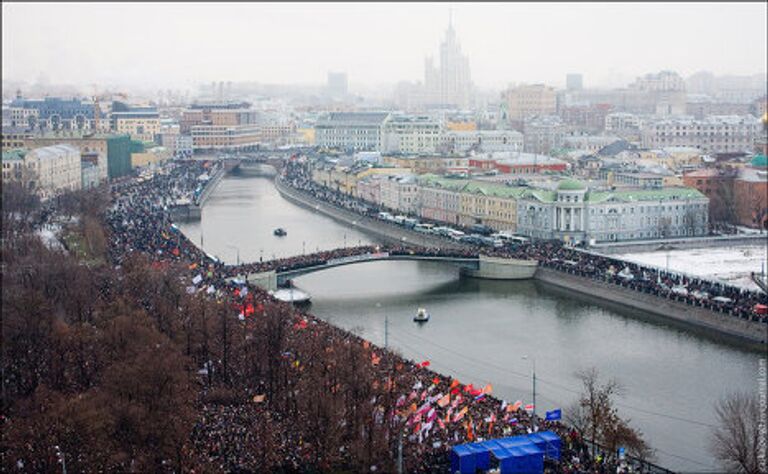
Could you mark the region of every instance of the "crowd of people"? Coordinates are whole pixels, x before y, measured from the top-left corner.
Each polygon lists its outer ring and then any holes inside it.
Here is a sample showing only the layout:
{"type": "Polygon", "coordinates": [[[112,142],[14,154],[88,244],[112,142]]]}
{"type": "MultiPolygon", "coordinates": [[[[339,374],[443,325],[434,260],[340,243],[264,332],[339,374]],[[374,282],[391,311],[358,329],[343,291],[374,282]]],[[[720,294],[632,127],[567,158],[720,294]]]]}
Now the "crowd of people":
{"type": "MultiPolygon", "coordinates": [[[[706,309],[737,318],[768,324],[768,315],[757,311],[756,305],[768,305],[768,296],[764,293],[678,273],[665,271],[567,246],[559,241],[535,241],[527,243],[509,243],[500,249],[489,249],[467,244],[467,248],[474,249],[474,254],[481,253],[502,257],[536,259],[541,266],[591,279],[603,281],[636,291],[706,309]]],[[[283,179],[285,183],[318,199],[367,216],[375,216],[380,210],[373,205],[338,191],[320,185],[312,180],[309,164],[295,160],[287,163],[283,172],[283,179]]]]}
{"type": "MultiPolygon", "coordinates": [[[[162,172],[147,181],[126,180],[112,186],[112,204],[106,218],[110,233],[110,258],[117,268],[135,251],[148,255],[159,265],[182,262],[189,271],[187,275],[180,275],[190,294],[199,293],[233,305],[232,317],[246,326],[252,318],[265,317],[265,307],[280,308],[291,319],[282,358],[296,370],[296,380],[287,380],[288,387],[301,387],[301,369],[316,362],[301,360],[300,352],[319,345],[324,358],[329,353],[354,349],[363,353],[366,367],[343,368],[365,374],[358,383],[372,385],[358,390],[373,396],[365,404],[372,415],[373,424],[380,427],[390,448],[391,460],[371,460],[370,471],[387,471],[401,442],[406,472],[446,472],[449,468],[449,454],[451,446],[471,441],[528,433],[534,430],[553,430],[563,441],[561,461],[547,464],[550,472],[616,472],[617,461],[609,461],[610,456],[593,458],[579,434],[558,421],[533,420],[520,400],[513,403],[494,398],[492,386],[476,387],[431,371],[428,361],[411,361],[373,345],[352,333],[326,323],[309,314],[273,299],[269,293],[238,279],[235,275],[270,270],[282,271],[321,264],[333,259],[378,252],[460,257],[476,257],[479,251],[470,247],[460,250],[421,249],[393,246],[362,246],[237,266],[225,265],[196,246],[179,231],[171,220],[171,208],[176,201],[198,189],[198,177],[206,168],[202,162],[165,164],[162,172]]],[[[306,422],[290,419],[264,399],[264,380],[248,382],[247,402],[228,402],[217,399],[202,388],[200,412],[192,434],[194,452],[212,466],[224,471],[258,471],[260,466],[279,465],[288,470],[295,470],[312,463],[322,466],[325,458],[344,459],[347,452],[360,448],[351,443],[342,445],[337,453],[325,453],[306,439],[306,422]],[[253,435],[268,425],[269,439],[253,435]],[[263,459],[268,452],[276,459],[263,459]]],[[[341,404],[338,425],[343,426],[354,422],[341,404]]],[[[213,361],[201,371],[201,377],[220,369],[221,361],[213,361]]],[[[543,247],[517,248],[511,253],[533,255],[543,247]]],[[[569,250],[559,246],[551,248],[553,255],[564,258],[569,250]]],[[[325,361],[327,370],[341,368],[325,361]]]]}

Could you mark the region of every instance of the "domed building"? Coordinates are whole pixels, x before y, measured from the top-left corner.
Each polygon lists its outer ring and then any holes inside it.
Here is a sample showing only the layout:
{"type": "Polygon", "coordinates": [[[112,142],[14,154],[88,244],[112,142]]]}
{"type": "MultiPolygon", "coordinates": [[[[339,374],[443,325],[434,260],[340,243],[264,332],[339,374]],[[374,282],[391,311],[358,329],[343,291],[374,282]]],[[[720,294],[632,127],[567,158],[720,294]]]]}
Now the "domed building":
{"type": "Polygon", "coordinates": [[[561,240],[572,244],[697,236],[707,235],[708,230],[708,198],[694,188],[678,187],[660,189],[636,188],[613,191],[592,191],[583,183],[574,179],[566,179],[559,182],[554,189],[528,189],[517,199],[517,233],[535,238],[561,240]]]}

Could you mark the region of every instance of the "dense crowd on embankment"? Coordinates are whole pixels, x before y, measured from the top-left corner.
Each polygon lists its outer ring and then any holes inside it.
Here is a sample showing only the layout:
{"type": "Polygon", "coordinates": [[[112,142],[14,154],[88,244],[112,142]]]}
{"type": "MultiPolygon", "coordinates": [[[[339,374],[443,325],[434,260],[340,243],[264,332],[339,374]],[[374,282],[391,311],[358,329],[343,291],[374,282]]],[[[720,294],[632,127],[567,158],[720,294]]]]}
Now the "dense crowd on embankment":
{"type": "MultiPolygon", "coordinates": [[[[531,419],[520,403],[507,403],[493,397],[491,386],[474,387],[430,371],[428,361],[410,361],[272,298],[267,292],[227,278],[230,269],[198,249],[169,220],[168,205],[196,187],[202,163],[169,163],[164,172],[143,183],[128,179],[114,185],[105,215],[106,263],[88,268],[67,255],[43,247],[27,238],[28,248],[3,261],[15,270],[3,273],[5,336],[4,370],[6,393],[2,423],[6,434],[2,446],[4,470],[22,472],[54,471],[62,457],[71,471],[305,472],[309,471],[394,472],[398,443],[402,438],[405,472],[440,472],[446,468],[450,446],[464,441],[528,432],[531,419]]],[[[579,435],[558,422],[538,421],[539,428],[555,430],[564,440],[563,460],[548,467],[554,472],[603,472],[614,467],[603,457],[593,461],[579,435]]],[[[340,250],[324,257],[348,253],[340,250]]]]}
{"type": "MultiPolygon", "coordinates": [[[[768,295],[734,286],[644,266],[566,246],[560,241],[536,241],[528,243],[509,243],[504,248],[496,249],[474,247],[475,251],[494,256],[530,259],[536,259],[541,266],[583,277],[603,281],[662,298],[675,300],[692,306],[708,309],[731,317],[768,324],[768,314],[759,314],[755,305],[768,305],[768,295]]],[[[283,178],[285,183],[314,197],[352,211],[374,218],[380,210],[374,205],[320,185],[312,181],[308,162],[289,161],[283,169],[283,178]]]]}

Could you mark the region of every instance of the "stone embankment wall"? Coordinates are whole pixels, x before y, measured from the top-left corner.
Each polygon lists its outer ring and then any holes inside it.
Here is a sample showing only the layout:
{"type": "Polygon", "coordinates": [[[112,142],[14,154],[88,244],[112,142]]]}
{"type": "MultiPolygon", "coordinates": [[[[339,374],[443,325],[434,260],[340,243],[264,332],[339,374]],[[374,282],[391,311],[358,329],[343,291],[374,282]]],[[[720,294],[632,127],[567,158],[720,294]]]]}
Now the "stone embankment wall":
{"type": "MultiPolygon", "coordinates": [[[[639,319],[652,319],[663,324],[669,324],[699,333],[706,336],[725,341],[753,350],[765,351],[768,344],[768,325],[744,320],[680,302],[640,292],[605,282],[582,277],[539,266],[536,270],[533,278],[569,295],[625,313],[629,312],[639,319]]],[[[275,185],[283,197],[294,203],[321,213],[373,235],[384,242],[447,248],[462,248],[461,244],[407,230],[375,219],[365,218],[353,212],[320,201],[293,189],[276,179],[275,185]]]]}
{"type": "Polygon", "coordinates": [[[385,243],[427,247],[446,248],[463,248],[462,244],[445,239],[417,232],[372,218],[365,217],[351,211],[315,199],[284,184],[278,177],[275,181],[275,186],[282,196],[289,201],[301,206],[324,214],[344,224],[349,225],[358,230],[373,236],[385,243]]]}
{"type": "Polygon", "coordinates": [[[590,246],[589,250],[598,253],[606,255],[635,252],[648,252],[658,250],[661,245],[668,245],[677,250],[726,247],[753,245],[760,245],[764,246],[768,245],[768,234],[750,234],[748,235],[704,237],[681,239],[672,239],[664,241],[646,241],[597,244],[590,246]]]}
{"type": "Polygon", "coordinates": [[[640,292],[602,281],[589,279],[548,268],[540,267],[536,270],[535,279],[571,292],[586,300],[625,311],[630,308],[655,316],[658,320],[689,328],[693,327],[704,333],[722,338],[751,349],[765,351],[768,338],[768,326],[758,323],[715,312],[704,308],[694,307],[684,303],[640,292]]]}

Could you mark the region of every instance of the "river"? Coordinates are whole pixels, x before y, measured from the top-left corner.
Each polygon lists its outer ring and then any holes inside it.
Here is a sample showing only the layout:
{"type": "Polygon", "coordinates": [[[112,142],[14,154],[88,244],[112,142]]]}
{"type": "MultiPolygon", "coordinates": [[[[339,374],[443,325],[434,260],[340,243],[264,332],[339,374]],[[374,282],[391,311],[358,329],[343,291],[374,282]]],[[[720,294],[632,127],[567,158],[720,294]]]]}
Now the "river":
{"type": "MultiPolygon", "coordinates": [[[[656,452],[656,462],[676,471],[720,471],[708,448],[710,426],[715,424],[714,403],[731,389],[758,391],[758,354],[683,330],[600,307],[596,302],[576,300],[539,281],[502,282],[459,278],[458,269],[443,264],[422,262],[375,262],[341,267],[296,278],[296,285],[313,295],[311,312],[338,326],[355,331],[375,343],[388,346],[414,361],[430,360],[432,369],[457,378],[463,383],[492,384],[495,396],[512,401],[531,402],[533,361],[535,360],[537,412],[563,407],[564,417],[581,390],[575,372],[595,366],[602,376],[616,378],[625,390],[617,400],[619,413],[642,431],[656,452]],[[431,322],[418,327],[411,319],[420,305],[431,312],[431,322]]],[[[282,199],[269,179],[251,176],[227,176],[204,205],[202,222],[180,223],[181,230],[199,246],[202,237],[205,250],[228,262],[251,261],[377,241],[373,237],[282,199]],[[284,227],[289,235],[278,238],[271,233],[277,227],[284,227]]]]}

